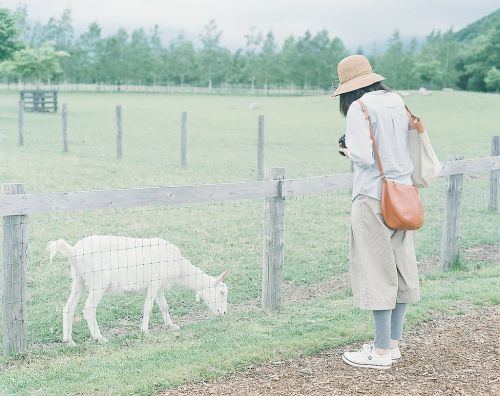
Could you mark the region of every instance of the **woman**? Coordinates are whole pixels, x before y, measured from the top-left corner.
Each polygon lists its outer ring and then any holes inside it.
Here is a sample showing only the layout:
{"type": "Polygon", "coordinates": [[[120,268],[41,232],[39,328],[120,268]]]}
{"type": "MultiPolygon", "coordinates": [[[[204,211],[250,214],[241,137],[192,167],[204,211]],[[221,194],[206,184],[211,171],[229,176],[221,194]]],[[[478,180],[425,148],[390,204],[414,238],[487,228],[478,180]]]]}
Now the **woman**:
{"type": "Polygon", "coordinates": [[[343,353],[343,360],[352,366],[385,369],[390,368],[393,361],[401,358],[399,347],[407,305],[419,301],[420,297],[418,274],[412,232],[391,229],[386,226],[381,215],[381,199],[382,181],[373,151],[368,122],[364,116],[359,100],[367,107],[373,127],[377,146],[386,177],[398,183],[411,184],[413,168],[408,141],[410,121],[420,134],[426,133],[420,119],[408,115],[402,98],[381,83],[384,77],[373,72],[368,59],[361,55],[353,55],[342,60],[338,65],[338,75],[341,83],[335,91],[334,96],[340,95],[340,111],[346,119],[345,147],[340,147],[339,151],[352,159],[354,168],[351,217],[350,242],[350,275],[354,304],[363,309],[372,310],[375,324],[375,336],[373,344],[364,344],[360,351],[343,353]]]}

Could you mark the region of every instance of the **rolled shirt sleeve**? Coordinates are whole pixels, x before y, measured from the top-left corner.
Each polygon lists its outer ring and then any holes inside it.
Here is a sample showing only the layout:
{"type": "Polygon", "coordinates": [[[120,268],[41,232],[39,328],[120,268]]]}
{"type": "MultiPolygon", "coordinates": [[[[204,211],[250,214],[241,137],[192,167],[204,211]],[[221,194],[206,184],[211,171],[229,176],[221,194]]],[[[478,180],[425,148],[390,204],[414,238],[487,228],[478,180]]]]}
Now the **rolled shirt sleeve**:
{"type": "Polygon", "coordinates": [[[375,162],[372,144],[370,137],[370,133],[367,120],[365,118],[360,106],[357,102],[353,102],[349,108],[346,118],[346,136],[345,141],[347,147],[350,151],[351,158],[357,166],[365,168],[370,166],[375,162]]]}

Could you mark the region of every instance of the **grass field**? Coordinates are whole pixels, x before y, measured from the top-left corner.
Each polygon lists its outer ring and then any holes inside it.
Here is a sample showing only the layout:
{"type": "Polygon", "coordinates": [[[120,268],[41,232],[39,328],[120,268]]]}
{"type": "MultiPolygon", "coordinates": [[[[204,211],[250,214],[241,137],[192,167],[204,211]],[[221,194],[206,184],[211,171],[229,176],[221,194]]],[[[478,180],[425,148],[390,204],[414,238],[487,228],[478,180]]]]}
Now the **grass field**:
{"type": "MultiPolygon", "coordinates": [[[[74,394],[149,394],[188,381],[194,381],[239,370],[257,362],[310,353],[329,347],[369,337],[371,325],[368,314],[352,308],[347,290],[284,306],[278,313],[267,313],[251,309],[185,326],[178,336],[157,328],[161,321],[155,306],[152,322],[156,330],[147,338],[139,334],[143,295],[105,297],[98,311],[99,324],[111,343],[103,346],[92,343],[79,305],[73,334],[78,347],[71,349],[62,345],[62,310],[71,287],[66,259],[56,258],[50,267],[45,249],[47,241],[63,237],[71,243],[93,233],[164,238],[178,245],[192,262],[213,275],[231,267],[229,302],[238,306],[246,306],[260,294],[262,200],[246,201],[30,216],[29,230],[29,275],[28,328],[31,350],[25,357],[0,357],[0,389],[7,393],[74,394]]],[[[0,93],[0,182],[25,182],[29,192],[123,188],[255,180],[257,113],[266,114],[266,166],[286,166],[288,177],[340,173],[349,169],[349,164],[335,152],[336,142],[345,127],[334,101],[323,97],[254,97],[60,93],[60,102],[68,102],[70,153],[62,153],[60,114],[25,114],[25,147],[17,146],[16,93],[0,93]],[[179,131],[181,110],[188,111],[188,170],[179,169],[179,131]],[[123,104],[124,159],[115,160],[114,105],[123,104]],[[259,102],[258,112],[247,109],[251,102],[259,102]]],[[[287,200],[285,220],[285,281],[292,284],[313,284],[346,270],[350,196],[348,190],[287,200]]],[[[498,134],[500,95],[437,91],[430,96],[411,95],[405,99],[414,112],[423,116],[439,158],[444,159],[450,154],[463,154],[467,159],[489,155],[491,135],[498,134]]],[[[500,273],[497,263],[464,264],[460,271],[422,276],[423,301],[409,310],[409,325],[431,318],[435,311],[456,312],[462,303],[485,305],[500,303],[498,292],[500,273]]],[[[488,174],[467,175],[460,227],[462,248],[500,243],[500,214],[488,213],[488,174]]],[[[438,255],[442,223],[443,181],[438,182],[423,193],[428,223],[416,236],[418,259],[438,255]]],[[[194,302],[194,293],[176,288],[167,295],[174,319],[206,308],[194,302]]]]}

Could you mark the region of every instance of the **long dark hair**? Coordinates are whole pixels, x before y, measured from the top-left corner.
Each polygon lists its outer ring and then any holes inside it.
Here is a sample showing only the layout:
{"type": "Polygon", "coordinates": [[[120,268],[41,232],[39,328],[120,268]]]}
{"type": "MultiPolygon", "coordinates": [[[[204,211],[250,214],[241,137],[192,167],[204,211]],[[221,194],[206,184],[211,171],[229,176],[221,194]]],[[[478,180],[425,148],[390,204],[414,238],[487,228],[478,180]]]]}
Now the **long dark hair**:
{"type": "Polygon", "coordinates": [[[340,94],[340,98],[339,105],[340,113],[345,117],[351,104],[355,101],[361,98],[365,93],[373,91],[380,90],[390,91],[390,88],[389,88],[380,82],[376,82],[368,86],[360,88],[356,90],[340,94]]]}

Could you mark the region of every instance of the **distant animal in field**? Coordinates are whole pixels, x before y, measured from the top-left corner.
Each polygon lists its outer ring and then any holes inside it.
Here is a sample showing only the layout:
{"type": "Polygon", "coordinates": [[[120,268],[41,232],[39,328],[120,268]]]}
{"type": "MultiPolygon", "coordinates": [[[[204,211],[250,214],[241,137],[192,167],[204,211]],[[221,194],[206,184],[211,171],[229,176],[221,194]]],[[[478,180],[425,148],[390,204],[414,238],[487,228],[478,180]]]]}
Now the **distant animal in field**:
{"type": "Polygon", "coordinates": [[[172,330],[179,330],[179,326],[175,325],[170,316],[164,292],[176,284],[196,291],[196,300],[201,299],[207,304],[210,311],[217,316],[224,315],[227,310],[228,288],[224,281],[229,272],[229,268],[217,277],[210,276],[189,262],[181,253],[179,248],[163,239],[157,238],[146,239],[104,235],[93,235],[82,239],[72,246],[63,239],[49,242],[47,249],[50,254],[50,263],[58,251],[69,259],[73,283],[70,295],[63,310],[63,341],[71,345],[75,344],[72,338],[72,328],[75,310],[85,287],[89,289],[83,312],[93,339],[103,343],[107,341],[101,334],[96,318],[96,309],[105,293],[116,294],[146,290],[141,330],[144,334],[149,332],[149,321],[154,301],[159,306],[166,327],[172,330]]]}
{"type": "Polygon", "coordinates": [[[256,110],[260,108],[259,104],[256,102],[254,102],[250,104],[248,108],[251,110],[256,110]]]}
{"type": "Polygon", "coordinates": [[[428,90],[424,87],[422,87],[419,89],[419,93],[422,95],[431,95],[432,93],[432,91],[428,90]]]}

